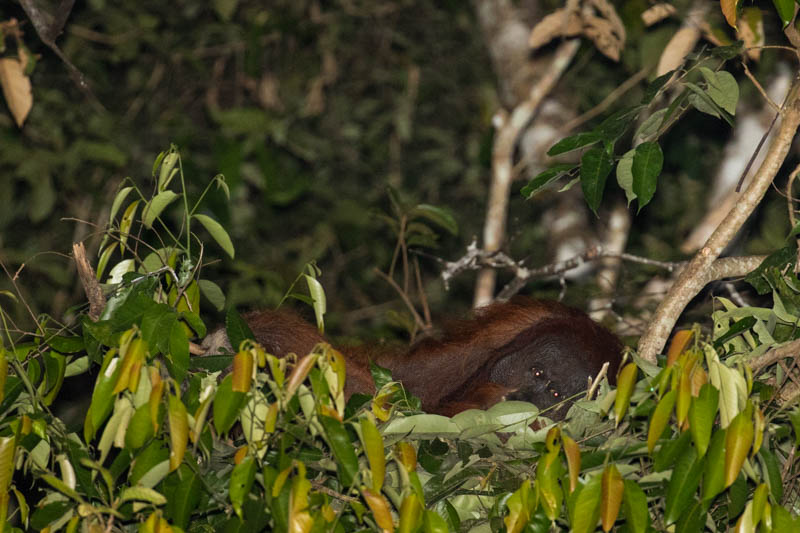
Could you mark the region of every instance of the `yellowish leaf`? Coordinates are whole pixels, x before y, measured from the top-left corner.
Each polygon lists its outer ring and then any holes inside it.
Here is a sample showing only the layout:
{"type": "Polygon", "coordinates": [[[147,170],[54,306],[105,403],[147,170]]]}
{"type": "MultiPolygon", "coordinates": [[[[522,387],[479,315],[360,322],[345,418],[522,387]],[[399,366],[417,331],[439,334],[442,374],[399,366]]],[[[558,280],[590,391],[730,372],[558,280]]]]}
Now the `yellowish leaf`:
{"type": "Polygon", "coordinates": [[[607,532],[611,530],[618,516],[623,497],[624,483],[620,473],[614,464],[610,464],[605,469],[602,475],[601,520],[601,524],[604,531],[607,532]]]}
{"type": "Polygon", "coordinates": [[[33,99],[30,80],[24,71],[24,66],[17,58],[0,58],[0,84],[7,104],[13,116],[18,127],[22,126],[32,107],[33,99]]]}
{"type": "Polygon", "coordinates": [[[726,20],[731,27],[736,28],[737,26],[737,14],[738,0],[720,0],[720,4],[721,10],[726,19],[726,20]]]}

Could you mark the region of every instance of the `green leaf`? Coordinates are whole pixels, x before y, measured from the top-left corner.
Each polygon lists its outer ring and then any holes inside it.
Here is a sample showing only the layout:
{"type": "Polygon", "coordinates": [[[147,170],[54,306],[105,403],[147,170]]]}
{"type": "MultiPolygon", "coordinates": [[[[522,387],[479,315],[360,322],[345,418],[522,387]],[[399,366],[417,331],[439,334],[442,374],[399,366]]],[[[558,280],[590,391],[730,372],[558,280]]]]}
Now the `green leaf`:
{"type": "Polygon", "coordinates": [[[244,406],[246,398],[246,394],[232,391],[232,375],[228,374],[219,385],[213,403],[214,425],[218,433],[223,434],[228,431],[236,420],[242,407],[244,406]]]}
{"type": "Polygon", "coordinates": [[[751,329],[758,321],[754,316],[746,316],[735,322],[730,326],[728,330],[714,340],[713,344],[714,348],[718,350],[724,347],[725,343],[737,336],[751,329]]]}
{"type": "Polygon", "coordinates": [[[372,488],[376,493],[381,491],[385,476],[385,456],[383,440],[372,418],[365,416],[360,420],[361,430],[361,438],[365,454],[368,460],[372,482],[372,488]]]}
{"type": "Polygon", "coordinates": [[[190,522],[191,516],[200,501],[203,486],[202,481],[187,464],[183,464],[179,469],[166,478],[163,484],[164,488],[163,492],[168,500],[164,511],[172,524],[186,530],[190,522]]]}
{"type": "Polygon", "coordinates": [[[800,519],[793,517],[792,514],[781,505],[774,505],[772,508],[772,517],[773,527],[772,531],[776,532],[782,532],[797,531],[800,526],[800,519]]]}
{"type": "Polygon", "coordinates": [[[612,163],[611,158],[605,150],[598,148],[593,148],[586,151],[583,155],[581,159],[580,179],[583,192],[588,205],[596,215],[600,203],[601,203],[607,177],[611,171],[612,167],[612,163]]]}
{"type": "Polygon", "coordinates": [[[638,105],[631,108],[621,110],[616,112],[601,122],[593,131],[602,137],[600,138],[608,143],[614,143],[625,131],[628,127],[636,118],[639,112],[644,106],[638,105]]]}
{"type": "Polygon", "coordinates": [[[39,388],[39,392],[43,395],[42,400],[45,405],[51,405],[61,388],[65,376],[66,368],[66,357],[58,352],[51,350],[43,354],[43,360],[45,364],[45,380],[39,388]]]}
{"type": "Polygon", "coordinates": [[[450,531],[446,521],[436,512],[429,510],[424,511],[423,533],[447,533],[450,531]]]}
{"type": "Polygon", "coordinates": [[[529,181],[529,183],[521,189],[522,196],[530,199],[543,188],[549,184],[578,167],[572,164],[558,164],[542,172],[529,181]]]}
{"type": "Polygon", "coordinates": [[[128,195],[134,188],[130,186],[122,188],[118,191],[112,203],[112,204],[109,216],[109,224],[113,225],[114,220],[122,204],[128,195]]]}
{"type": "Polygon", "coordinates": [[[448,209],[427,204],[419,204],[408,214],[412,216],[420,216],[425,218],[444,229],[453,235],[458,235],[458,225],[456,220],[452,213],[448,209]]]}
{"type": "Polygon", "coordinates": [[[585,484],[576,489],[572,496],[575,502],[572,508],[571,519],[572,533],[590,533],[595,531],[599,519],[600,513],[601,495],[602,491],[601,476],[597,475],[589,478],[585,484]]]}
{"type": "Polygon", "coordinates": [[[670,79],[676,71],[672,70],[654,79],[645,90],[641,103],[644,105],[649,105],[661,89],[670,79]]]}
{"type": "Polygon", "coordinates": [[[119,358],[114,357],[115,351],[109,351],[100,370],[92,395],[92,399],[86,417],[84,435],[85,440],[89,442],[93,439],[96,432],[110,414],[113,407],[113,390],[121,370],[119,358]]]}
{"type": "MultiPolygon", "coordinates": [[[[145,477],[152,473],[157,468],[163,468],[163,474],[166,475],[168,466],[169,452],[161,440],[154,440],[147,446],[135,457],[135,461],[130,472],[129,481],[131,485],[140,485],[152,487],[156,484],[145,484],[145,477]]],[[[161,481],[161,476],[156,482],[161,481]]]]}
{"type": "Polygon", "coordinates": [[[305,279],[313,302],[312,307],[313,307],[318,328],[320,332],[324,331],[324,315],[326,311],[326,298],[324,289],[319,281],[313,276],[308,274],[304,274],[305,279]]]}
{"type": "Polygon", "coordinates": [[[60,479],[55,476],[47,474],[48,475],[43,475],[39,478],[63,494],[76,501],[82,504],[82,500],[79,494],[60,479]]]}
{"type": "Polygon", "coordinates": [[[773,3],[780,18],[783,24],[782,25],[784,29],[791,22],[794,17],[795,4],[795,0],[773,0],[773,3]]]}
{"type": "Polygon", "coordinates": [[[152,438],[154,434],[152,422],[150,416],[150,402],[147,402],[137,409],[131,418],[125,433],[125,446],[130,450],[135,451],[142,447],[148,440],[152,438]]]}
{"type": "Polygon", "coordinates": [[[85,343],[83,337],[77,336],[63,337],[65,336],[54,336],[47,339],[47,344],[56,351],[65,354],[70,354],[79,352],[85,349],[85,343]]]}
{"type": "Polygon", "coordinates": [[[570,136],[559,141],[548,150],[547,155],[554,156],[569,152],[576,149],[593,144],[602,140],[604,138],[598,133],[593,131],[591,132],[583,132],[570,136]]]}
{"type": "Polygon", "coordinates": [[[235,308],[231,307],[226,314],[225,326],[227,335],[233,351],[238,351],[242,341],[255,338],[254,334],[245,320],[241,316],[235,308]]]}
{"type": "Polygon", "coordinates": [[[684,511],[677,523],[675,529],[676,533],[702,533],[704,529],[706,511],[702,502],[696,501],[688,509],[684,511]]]}
{"type": "Polygon", "coordinates": [[[672,472],[667,489],[665,508],[665,517],[666,525],[675,523],[684,513],[691,502],[696,500],[696,493],[703,471],[703,461],[698,456],[694,448],[690,447],[679,458],[672,472]]]}
{"type": "Polygon", "coordinates": [[[733,126],[733,122],[730,116],[720,108],[716,102],[712,99],[708,93],[698,86],[689,82],[685,82],[685,85],[691,90],[693,94],[689,96],[689,102],[699,111],[724,120],[731,126],[733,126]]]}
{"type": "Polygon", "coordinates": [[[40,531],[52,523],[58,520],[67,513],[72,511],[75,503],[68,501],[55,501],[37,509],[31,517],[30,524],[30,528],[36,531],[40,531]]]}
{"type": "Polygon", "coordinates": [[[658,143],[652,142],[645,142],[636,147],[631,169],[633,176],[633,192],[637,195],[640,209],[650,202],[655,192],[657,184],[658,177],[661,171],[663,163],[663,154],[658,143]]]}
{"type": "Polygon", "coordinates": [[[167,499],[159,492],[153,489],[139,486],[124,488],[119,497],[120,503],[123,503],[127,501],[144,501],[159,506],[167,503],[167,499]]]}
{"type": "Polygon", "coordinates": [[[149,229],[151,229],[154,222],[168,205],[181,195],[169,190],[164,191],[159,193],[148,202],[143,209],[142,220],[143,224],[149,229]]]}
{"type": "Polygon", "coordinates": [[[708,84],[707,93],[713,101],[723,109],[734,116],[739,97],[739,89],[738,84],[733,76],[728,71],[720,71],[716,72],[706,67],[700,67],[700,71],[708,84]]]}
{"type": "Polygon", "coordinates": [[[693,400],[690,406],[688,417],[693,440],[699,456],[703,457],[707,450],[710,441],[713,424],[717,412],[719,397],[719,391],[708,382],[701,387],[698,397],[693,400]]]}
{"type": "Polygon", "coordinates": [[[667,112],[667,108],[662,108],[652,113],[639,127],[634,135],[634,138],[640,141],[646,141],[657,134],[663,122],[667,112]]]}
{"type": "Polygon", "coordinates": [[[163,303],[148,306],[141,319],[141,325],[142,338],[147,344],[152,355],[168,352],[169,348],[170,333],[176,324],[178,324],[178,316],[174,309],[163,303]]]}
{"type": "Polygon", "coordinates": [[[762,477],[766,479],[769,485],[771,494],[776,501],[782,501],[783,493],[783,489],[781,471],[781,467],[775,454],[764,446],[762,446],[759,451],[758,455],[762,465],[762,477]]]}
{"type": "Polygon", "coordinates": [[[169,336],[169,348],[167,354],[167,365],[170,375],[180,384],[185,377],[189,364],[189,341],[183,326],[179,321],[175,321],[172,326],[169,336]]]}
{"type": "Polygon", "coordinates": [[[325,432],[329,444],[333,452],[337,467],[339,479],[343,486],[348,487],[352,486],[353,482],[358,471],[358,460],[351,440],[342,422],[334,418],[323,415],[318,418],[325,432]]]}
{"type": "Polygon", "coordinates": [[[212,281],[202,279],[198,281],[198,285],[202,294],[203,294],[217,311],[221,311],[225,306],[226,298],[220,287],[212,281]]]}
{"type": "Polygon", "coordinates": [[[725,487],[725,458],[726,436],[726,430],[722,429],[718,429],[712,437],[706,458],[703,481],[702,501],[708,502],[718,495],[725,487]]]}
{"type": "Polygon", "coordinates": [[[661,472],[671,468],[682,455],[686,453],[691,444],[691,436],[689,432],[682,432],[679,437],[668,440],[664,442],[654,458],[654,463],[653,467],[656,472],[661,472]]]}
{"type": "Polygon", "coordinates": [[[232,242],[228,234],[220,224],[209,216],[201,214],[196,214],[191,218],[198,220],[205,228],[221,248],[232,258],[234,258],[235,250],[232,242]]]}
{"type": "Polygon", "coordinates": [[[625,479],[624,484],[623,509],[625,514],[626,524],[632,533],[645,533],[649,527],[650,521],[646,495],[639,485],[635,481],[625,479]]]}
{"type": "Polygon", "coordinates": [[[250,491],[255,478],[256,468],[256,462],[252,456],[248,456],[243,459],[241,463],[235,466],[230,476],[229,495],[230,500],[237,515],[244,520],[242,513],[242,506],[250,491]]]}

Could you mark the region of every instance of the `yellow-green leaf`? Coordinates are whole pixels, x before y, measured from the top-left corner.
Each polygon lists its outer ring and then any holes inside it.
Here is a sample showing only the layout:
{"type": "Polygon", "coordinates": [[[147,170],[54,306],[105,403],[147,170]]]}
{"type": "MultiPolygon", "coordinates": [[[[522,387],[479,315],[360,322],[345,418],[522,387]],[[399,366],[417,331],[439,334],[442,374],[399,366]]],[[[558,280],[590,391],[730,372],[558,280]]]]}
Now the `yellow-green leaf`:
{"type": "Polygon", "coordinates": [[[726,442],[725,465],[725,487],[730,486],[737,478],[753,442],[754,432],[754,426],[752,417],[753,409],[752,403],[748,402],[747,407],[733,419],[727,429],[726,442]]]}
{"type": "Polygon", "coordinates": [[[202,224],[212,237],[217,244],[233,259],[235,254],[234,247],[232,242],[228,234],[221,225],[217,221],[206,215],[200,214],[195,214],[192,218],[196,219],[202,224]]]}
{"type": "Polygon", "coordinates": [[[185,407],[178,396],[170,394],[168,404],[168,415],[170,435],[170,442],[169,471],[171,472],[177,469],[182,462],[185,453],[188,440],[188,419],[185,407]]]}
{"type": "Polygon", "coordinates": [[[654,410],[649,424],[647,441],[648,451],[652,454],[656,444],[667,426],[676,400],[677,390],[669,390],[659,402],[654,410]]]}
{"type": "Polygon", "coordinates": [[[234,468],[230,476],[229,493],[229,497],[233,506],[234,510],[240,519],[244,520],[242,513],[242,507],[251,490],[255,478],[256,468],[256,463],[253,457],[248,455],[238,464],[234,468]]]}
{"type": "Polygon", "coordinates": [[[601,475],[590,477],[584,485],[574,493],[575,497],[575,502],[571,512],[571,519],[572,533],[590,533],[595,531],[600,514],[601,496],[602,492],[601,475]]]}
{"type": "Polygon", "coordinates": [[[611,530],[618,516],[623,497],[624,483],[620,473],[614,464],[611,464],[606,466],[602,475],[601,508],[601,524],[604,531],[607,532],[611,530]]]}
{"type": "Polygon", "coordinates": [[[166,190],[159,193],[148,202],[143,209],[142,220],[143,224],[149,229],[152,228],[154,222],[161,214],[166,207],[180,195],[170,190],[166,190]]]}
{"type": "Polygon", "coordinates": [[[254,362],[252,353],[248,350],[241,350],[233,357],[232,384],[232,391],[246,393],[250,390],[253,374],[254,362]]]}
{"type": "Polygon", "coordinates": [[[630,400],[635,386],[638,369],[634,363],[628,363],[620,372],[617,381],[617,392],[614,405],[616,418],[616,425],[619,425],[630,404],[630,400]]]}
{"type": "Polygon", "coordinates": [[[412,472],[416,470],[417,462],[417,456],[415,448],[409,442],[401,441],[395,445],[394,454],[400,464],[404,467],[407,472],[412,472]]]}
{"type": "Polygon", "coordinates": [[[752,500],[753,506],[753,517],[754,525],[757,526],[765,515],[765,511],[767,503],[767,499],[769,492],[769,486],[765,483],[760,483],[754,492],[752,500]]]}
{"type": "Polygon", "coordinates": [[[572,438],[563,433],[562,438],[563,447],[567,462],[570,486],[568,491],[571,493],[576,489],[581,465],[581,458],[580,449],[576,442],[572,438]]]}
{"type": "Polygon", "coordinates": [[[533,508],[533,500],[531,492],[530,481],[526,479],[521,485],[508,499],[506,503],[509,510],[508,514],[504,519],[507,533],[519,533],[528,524],[533,508]]]}
{"type": "Polygon", "coordinates": [[[363,486],[361,491],[364,498],[373,515],[378,526],[384,531],[394,532],[394,525],[391,514],[390,507],[384,496],[363,486]]]}
{"type": "Polygon", "coordinates": [[[154,489],[140,486],[139,486],[125,488],[119,496],[119,503],[135,500],[138,501],[144,501],[159,506],[167,503],[167,499],[160,493],[154,489]]]}
{"type": "Polygon", "coordinates": [[[690,429],[695,446],[700,457],[705,455],[711,436],[713,425],[717,410],[719,397],[719,392],[711,384],[707,383],[701,387],[698,397],[693,400],[689,409],[689,421],[690,429]]]}
{"type": "Polygon", "coordinates": [[[406,496],[401,505],[400,512],[400,516],[398,528],[398,533],[411,533],[415,531],[420,524],[421,518],[422,507],[416,493],[412,492],[406,496]]]}
{"type": "Polygon", "coordinates": [[[5,518],[7,515],[8,495],[14,468],[15,440],[14,436],[0,437],[0,495],[7,495],[0,503],[0,523],[5,523],[5,518]]]}
{"type": "Polygon", "coordinates": [[[362,442],[370,467],[370,471],[372,479],[372,489],[377,492],[380,492],[385,478],[385,457],[383,440],[372,418],[367,414],[360,421],[362,442]]]}
{"type": "Polygon", "coordinates": [[[6,350],[0,345],[0,402],[1,404],[4,398],[5,386],[7,378],[8,368],[8,362],[6,356],[6,350]]]}
{"type": "Polygon", "coordinates": [[[127,207],[120,221],[120,242],[122,249],[124,249],[135,215],[136,210],[141,200],[136,200],[127,207]]]}

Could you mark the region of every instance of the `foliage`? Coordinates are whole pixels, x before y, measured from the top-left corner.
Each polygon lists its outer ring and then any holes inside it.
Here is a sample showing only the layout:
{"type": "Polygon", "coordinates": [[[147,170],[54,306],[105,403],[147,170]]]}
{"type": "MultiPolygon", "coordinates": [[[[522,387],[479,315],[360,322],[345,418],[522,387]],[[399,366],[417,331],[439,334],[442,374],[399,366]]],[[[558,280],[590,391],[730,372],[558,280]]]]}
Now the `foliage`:
{"type": "MultiPolygon", "coordinates": [[[[367,297],[373,306],[394,293],[374,276],[373,266],[388,266],[394,248],[371,213],[388,210],[387,186],[397,187],[419,204],[440,204],[446,187],[476,229],[482,212],[484,153],[490,139],[491,71],[467,3],[394,0],[383,2],[321,4],[311,0],[252,1],[170,4],[148,1],[125,4],[95,0],[76,3],[58,43],[88,82],[97,101],[93,101],[73,82],[65,65],[40,42],[30,24],[23,25],[24,40],[37,67],[29,74],[35,103],[21,131],[0,102],[0,189],[14,193],[0,195],[0,247],[11,270],[25,264],[23,276],[44,290],[27,296],[35,309],[46,308],[61,315],[78,296],[68,262],[56,254],[37,254],[43,250],[64,250],[65,243],[84,239],[101,220],[95,217],[126,176],[145,178],[137,172],[151,163],[152,156],[173,140],[191,157],[187,190],[194,199],[218,170],[226,175],[232,201],[216,190],[209,193],[205,213],[226,225],[234,241],[249,252],[215,267],[215,280],[229,288],[226,295],[240,306],[276,305],[299,270],[313,259],[325,270],[332,308],[328,321],[341,320],[341,310],[353,310],[367,297]]],[[[16,1],[2,3],[0,21],[28,19],[16,1]]],[[[16,55],[14,43],[9,39],[3,57],[16,55]]],[[[452,239],[441,243],[454,251],[462,245],[452,239]]]]}
{"type": "MultiPolygon", "coordinates": [[[[720,298],[726,309],[716,312],[714,336],[706,342],[696,333],[678,335],[661,367],[633,361],[621,369],[616,390],[601,385],[594,400],[578,400],[563,423],[551,426],[532,404],[506,401],[486,411],[467,411],[450,419],[422,413],[398,385],[375,374],[380,387],[374,398],[356,395],[345,404],[343,358],[326,344],[309,354],[277,359],[251,340],[246,324],[229,310],[228,336],[236,341],[237,353],[189,358],[189,338],[203,337],[206,329],[198,307],[200,292],[219,304],[217,290],[204,290],[198,267],[204,248],[191,229],[198,205],[171,203],[181,216],[173,218],[159,208],[170,186],[183,181],[181,159],[174,148],[160,155],[153,171],[154,193],[123,203],[137,187],[116,195],[106,241],[125,256],[110,271],[110,300],[99,321],[83,317],[79,327],[64,330],[43,322],[34,339],[12,339],[0,352],[0,470],[0,514],[10,512],[7,530],[93,531],[99,528],[126,531],[354,531],[358,530],[409,531],[546,531],[553,527],[575,531],[700,531],[706,525],[722,530],[735,523],[738,531],[789,531],[799,526],[786,508],[782,474],[800,438],[797,412],[776,407],[776,388],[766,384],[772,373],[754,376],[745,362],[796,336],[800,306],[780,294],[789,288],[777,271],[766,267],[752,277],[775,289],[773,309],[739,308],[720,298]],[[82,418],[82,430],[73,430],[53,412],[65,379],[80,374],[95,376],[90,405],[82,418]],[[149,226],[165,237],[163,249],[147,249],[143,236],[149,226]]],[[[229,251],[223,228],[200,223],[222,250],[229,251]]]]}
{"type": "MultiPolygon", "coordinates": [[[[535,176],[521,192],[529,199],[545,186],[564,176],[578,176],[587,204],[596,213],[602,201],[607,179],[616,161],[617,183],[625,193],[629,204],[638,199],[639,211],[651,201],[655,193],[664,158],[658,139],[668,131],[686,110],[693,108],[732,124],[739,97],[739,87],[733,75],[722,69],[728,56],[737,52],[729,46],[713,49],[710,54],[698,58],[694,65],[679,72],[671,71],[653,80],[645,91],[640,104],[621,109],[604,120],[589,132],[581,132],[562,139],[549,149],[548,155],[555,156],[601,143],[603,147],[593,147],[583,152],[579,165],[558,164],[535,176]],[[635,146],[620,156],[616,156],[615,147],[628,129],[635,124],[639,124],[633,136],[635,146]],[[660,94],[677,88],[677,96],[667,105],[659,109],[651,109],[657,103],[661,103],[660,94]]],[[[733,48],[740,48],[740,43],[733,48]]]]}

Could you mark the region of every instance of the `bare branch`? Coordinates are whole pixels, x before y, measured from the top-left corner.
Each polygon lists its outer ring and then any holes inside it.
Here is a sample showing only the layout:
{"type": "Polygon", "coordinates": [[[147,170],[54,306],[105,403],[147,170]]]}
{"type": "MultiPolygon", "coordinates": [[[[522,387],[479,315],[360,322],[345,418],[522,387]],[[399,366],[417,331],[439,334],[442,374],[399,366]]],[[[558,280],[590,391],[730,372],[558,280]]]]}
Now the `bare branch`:
{"type": "MultiPolygon", "coordinates": [[[[542,77],[531,89],[527,100],[518,105],[508,117],[505,113],[496,115],[498,132],[494,144],[492,158],[492,181],[490,188],[486,219],[484,226],[483,239],[485,249],[493,253],[499,250],[505,237],[505,228],[510,190],[513,179],[513,156],[518,139],[547,95],[555,85],[572,60],[580,44],[579,40],[574,39],[562,43],[556,51],[550,66],[542,77]]],[[[474,306],[484,305],[491,301],[495,286],[495,272],[491,268],[481,271],[476,282],[474,306]]]]}

